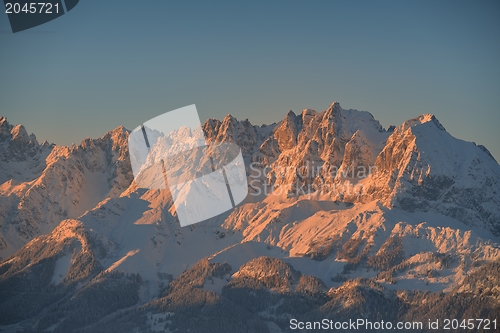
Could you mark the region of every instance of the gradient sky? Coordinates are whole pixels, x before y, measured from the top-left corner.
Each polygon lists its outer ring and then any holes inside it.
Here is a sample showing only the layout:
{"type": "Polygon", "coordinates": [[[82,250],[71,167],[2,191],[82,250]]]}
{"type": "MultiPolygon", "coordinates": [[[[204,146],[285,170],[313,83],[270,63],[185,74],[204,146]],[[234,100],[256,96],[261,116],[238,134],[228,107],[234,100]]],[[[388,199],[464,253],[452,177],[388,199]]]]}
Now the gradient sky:
{"type": "Polygon", "coordinates": [[[254,124],[278,122],[291,109],[298,113],[305,107],[323,111],[335,99],[344,107],[370,111],[386,128],[424,113],[433,113],[451,134],[459,138],[485,145],[500,162],[500,1],[292,1],[237,3],[217,1],[112,1],[82,0],[71,12],[49,23],[15,34],[11,32],[6,14],[0,14],[0,113],[14,124],[21,123],[40,140],[68,145],[88,137],[97,137],[122,124],[130,130],[147,120],[164,112],[195,103],[202,119],[223,117],[229,113],[240,119],[248,118],[254,124]]]}

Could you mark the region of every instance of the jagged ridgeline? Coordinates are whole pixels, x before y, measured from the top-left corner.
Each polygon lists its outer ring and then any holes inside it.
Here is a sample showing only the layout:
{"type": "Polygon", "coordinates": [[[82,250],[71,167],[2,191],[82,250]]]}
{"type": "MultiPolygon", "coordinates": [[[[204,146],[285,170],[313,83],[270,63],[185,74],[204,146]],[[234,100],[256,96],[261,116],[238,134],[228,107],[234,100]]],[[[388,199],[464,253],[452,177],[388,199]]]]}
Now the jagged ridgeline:
{"type": "Polygon", "coordinates": [[[298,114],[290,111],[280,123],[256,126],[228,115],[221,121],[211,118],[202,126],[209,142],[233,142],[241,147],[247,170],[249,194],[244,203],[224,215],[181,229],[168,190],[144,189],[134,183],[128,155],[128,131],[121,126],[97,139],[88,139],[70,147],[41,143],[21,125],[13,126],[0,116],[0,331],[24,332],[291,332],[289,318],[301,321],[364,318],[374,321],[422,321],[447,318],[492,318],[500,312],[499,238],[500,234],[500,166],[484,147],[452,137],[433,115],[425,114],[387,130],[367,111],[345,110],[335,101],[323,113],[307,109],[298,114]]]}

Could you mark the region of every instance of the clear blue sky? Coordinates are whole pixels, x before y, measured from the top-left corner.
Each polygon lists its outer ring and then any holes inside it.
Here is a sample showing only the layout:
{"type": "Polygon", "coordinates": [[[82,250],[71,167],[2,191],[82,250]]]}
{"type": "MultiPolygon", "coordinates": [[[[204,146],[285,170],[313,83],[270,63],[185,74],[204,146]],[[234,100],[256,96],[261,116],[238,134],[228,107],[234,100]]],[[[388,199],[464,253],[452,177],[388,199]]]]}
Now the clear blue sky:
{"type": "Polygon", "coordinates": [[[5,115],[12,124],[22,123],[41,140],[64,144],[78,143],[85,137],[98,137],[119,125],[132,129],[150,118],[170,110],[195,103],[202,118],[221,118],[229,112],[240,119],[248,118],[255,124],[278,122],[291,109],[298,112],[305,108],[324,110],[335,99],[344,107],[370,111],[386,128],[423,113],[434,113],[450,133],[458,138],[483,144],[500,160],[500,1],[308,1],[252,2],[237,4],[233,1],[112,1],[82,0],[72,11],[58,19],[24,32],[12,34],[5,14],[0,13],[0,115],[5,115]]]}

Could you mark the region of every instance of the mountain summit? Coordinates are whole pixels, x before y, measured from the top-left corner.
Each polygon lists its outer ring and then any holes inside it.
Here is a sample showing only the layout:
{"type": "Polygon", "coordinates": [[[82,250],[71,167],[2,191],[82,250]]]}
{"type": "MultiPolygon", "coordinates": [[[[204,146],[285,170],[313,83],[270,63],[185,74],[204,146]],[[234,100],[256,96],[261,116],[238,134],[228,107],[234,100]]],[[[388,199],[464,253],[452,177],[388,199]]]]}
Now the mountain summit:
{"type": "Polygon", "coordinates": [[[123,127],[119,127],[98,139],[84,139],[81,144],[70,147],[53,145],[46,142],[40,145],[33,134],[28,136],[22,125],[11,126],[4,117],[0,117],[0,124],[0,170],[2,170],[0,185],[0,257],[4,258],[35,237],[50,232],[64,219],[77,217],[104,199],[118,196],[129,187],[133,177],[129,160],[127,143],[128,133],[123,127]]]}
{"type": "Polygon", "coordinates": [[[336,101],[321,113],[308,108],[297,114],[290,110],[278,124],[256,126],[228,115],[222,120],[208,119],[202,127],[208,142],[230,141],[240,145],[247,170],[249,194],[244,202],[229,212],[189,227],[180,228],[169,190],[141,189],[133,180],[127,144],[129,132],[121,126],[97,139],[86,139],[71,147],[40,143],[20,125],[13,126],[0,116],[0,314],[0,331],[18,325],[39,331],[72,332],[196,331],[201,325],[233,332],[288,332],[282,318],[357,318],[403,320],[425,319],[444,309],[456,309],[455,318],[477,318],[500,310],[498,287],[500,251],[500,166],[484,147],[452,137],[432,114],[425,114],[386,130],[369,112],[344,109],[336,101]]]}
{"type": "MultiPolygon", "coordinates": [[[[291,110],[278,124],[254,126],[247,120],[240,121],[228,114],[222,121],[210,119],[202,126],[208,141],[227,141],[236,143],[241,147],[250,176],[252,171],[258,170],[259,179],[250,178],[251,192],[255,193],[255,184],[264,184],[274,190],[279,189],[291,196],[303,194],[327,195],[330,199],[352,203],[366,203],[377,199],[388,208],[398,208],[411,212],[434,212],[449,216],[475,228],[485,229],[500,237],[500,167],[485,148],[453,137],[447,132],[434,115],[424,114],[408,121],[390,131],[384,129],[369,112],[343,109],[338,102],[333,102],[323,113],[307,108],[297,115],[291,110]]],[[[51,145],[46,142],[40,145],[34,135],[28,135],[23,125],[11,126],[4,117],[0,117],[0,171],[0,190],[2,210],[0,217],[0,255],[5,258],[35,236],[49,232],[63,219],[77,217],[106,198],[119,196],[131,186],[132,177],[127,145],[128,131],[121,126],[97,139],[84,139],[80,145],[69,147],[51,145]]]]}

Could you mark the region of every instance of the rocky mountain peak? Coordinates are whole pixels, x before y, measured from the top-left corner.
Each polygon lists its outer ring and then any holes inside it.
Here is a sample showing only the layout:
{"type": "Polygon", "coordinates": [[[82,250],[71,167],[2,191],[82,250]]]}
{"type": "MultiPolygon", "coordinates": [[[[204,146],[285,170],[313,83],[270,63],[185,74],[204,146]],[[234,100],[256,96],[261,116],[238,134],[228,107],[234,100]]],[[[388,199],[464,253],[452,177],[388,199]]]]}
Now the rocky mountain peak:
{"type": "Polygon", "coordinates": [[[34,175],[39,174],[45,165],[45,159],[52,149],[54,145],[46,144],[40,145],[33,134],[29,135],[23,125],[10,125],[5,117],[0,117],[0,184],[10,179],[20,180],[25,181],[33,179],[34,175]],[[8,165],[9,162],[16,162],[20,163],[14,168],[8,165]]]}
{"type": "Polygon", "coordinates": [[[294,112],[290,110],[287,114],[285,118],[278,124],[275,130],[274,136],[278,144],[279,149],[282,151],[289,149],[297,145],[297,137],[303,123],[304,111],[300,117],[296,116],[294,112]]]}
{"type": "Polygon", "coordinates": [[[223,118],[223,119],[220,125],[220,130],[225,133],[227,137],[234,137],[235,132],[236,128],[235,128],[239,123],[237,119],[233,116],[229,114],[223,118]]]}
{"type": "MultiPolygon", "coordinates": [[[[0,122],[3,134],[7,129],[9,134],[0,136],[0,172],[0,185],[7,181],[12,180],[5,189],[9,191],[16,191],[18,197],[9,203],[17,207],[14,215],[0,214],[0,224],[4,230],[10,230],[14,236],[5,242],[12,247],[0,248],[1,256],[14,250],[17,244],[22,244],[41,233],[49,231],[65,218],[74,218],[93,207],[100,201],[106,198],[118,196],[129,187],[133,179],[130,163],[127,143],[129,132],[121,126],[96,139],[85,138],[80,145],[64,146],[57,146],[46,143],[39,145],[34,136],[29,136],[22,125],[10,126],[3,117],[0,122]],[[22,184],[30,181],[34,182],[28,187],[22,184]]],[[[3,207],[10,212],[11,208],[3,207]]]]}
{"type": "Polygon", "coordinates": [[[240,145],[246,163],[256,161],[270,184],[302,187],[296,192],[274,186],[277,192],[257,194],[230,212],[189,227],[179,227],[170,191],[142,188],[132,180],[127,144],[128,131],[121,126],[96,139],[85,139],[81,145],[61,146],[37,145],[22,126],[11,126],[0,116],[0,290],[10,291],[0,302],[1,326],[34,330],[111,332],[118,331],[207,331],[201,322],[214,331],[238,332],[241,327],[253,332],[279,331],[284,318],[333,318],[344,321],[354,318],[401,320],[444,316],[442,309],[457,309],[458,316],[491,318],[498,310],[498,287],[500,248],[494,234],[500,237],[500,167],[483,147],[452,137],[432,114],[424,114],[386,132],[368,111],[343,110],[336,101],[321,113],[308,108],[299,114],[290,111],[281,122],[267,126],[253,126],[247,119],[239,121],[228,114],[222,121],[210,119],[202,126],[208,141],[229,141],[240,145]],[[310,186],[327,183],[326,191],[315,197],[310,186]],[[360,168],[370,169],[375,164],[377,171],[363,178],[356,175],[360,168]],[[261,326],[247,325],[251,317],[263,320],[261,326]],[[411,290],[432,290],[446,293],[418,293],[411,290]],[[360,185],[362,190],[350,195],[353,185],[360,185]],[[457,285],[461,293],[445,294],[457,285]],[[332,179],[319,173],[328,169],[332,179]],[[35,148],[25,150],[26,141],[35,148]]]}
{"type": "Polygon", "coordinates": [[[332,102],[325,112],[325,113],[336,114],[342,110],[342,109],[339,102],[335,101],[333,102],[332,102]]]}
{"type": "Polygon", "coordinates": [[[72,145],[71,150],[76,151],[82,149],[95,149],[95,147],[109,147],[113,151],[119,152],[122,157],[129,157],[124,155],[123,156],[123,152],[128,151],[128,141],[129,131],[122,126],[120,126],[108,132],[99,138],[94,139],[92,138],[86,138],[82,141],[80,145],[72,145]]]}
{"type": "Polygon", "coordinates": [[[438,130],[446,131],[444,127],[435,116],[436,115],[430,114],[423,114],[415,118],[408,120],[404,123],[401,126],[401,130],[404,131],[412,127],[418,126],[419,125],[426,124],[435,126],[438,130]]]}
{"type": "Polygon", "coordinates": [[[117,140],[127,139],[130,132],[129,130],[128,130],[124,127],[120,125],[111,131],[104,135],[110,134],[108,135],[110,135],[112,139],[117,140]]]}
{"type": "Polygon", "coordinates": [[[305,125],[309,125],[314,118],[318,113],[315,110],[311,109],[304,109],[301,114],[302,120],[302,121],[304,124],[305,125]]]}
{"type": "Polygon", "coordinates": [[[26,131],[25,127],[23,125],[17,124],[19,125],[14,126],[11,131],[12,140],[19,141],[27,141],[30,139],[27,132],[26,131]]]}
{"type": "Polygon", "coordinates": [[[7,118],[3,117],[0,117],[0,139],[3,139],[10,135],[11,128],[12,126],[8,123],[7,118]]]}
{"type": "Polygon", "coordinates": [[[488,153],[473,143],[458,139],[449,134],[433,114],[425,114],[407,121],[395,129],[388,139],[383,149],[378,156],[375,163],[378,173],[372,177],[367,193],[370,199],[377,198],[390,207],[397,207],[409,211],[430,211],[453,217],[466,224],[487,229],[500,236],[500,199],[498,195],[500,191],[500,167],[488,153]]]}
{"type": "Polygon", "coordinates": [[[15,141],[18,145],[23,144],[39,145],[34,134],[28,135],[28,134],[24,126],[20,124],[14,126],[10,124],[5,117],[0,117],[0,139],[3,140],[15,141]]]}
{"type": "MultiPolygon", "coordinates": [[[[304,193],[295,189],[313,184],[341,184],[346,181],[356,183],[359,169],[375,167],[376,175],[363,174],[365,191],[361,197],[356,193],[339,195],[335,200],[354,202],[380,200],[389,208],[396,207],[411,211],[435,211],[462,220],[466,218],[488,226],[488,230],[494,230],[500,218],[498,192],[499,166],[483,148],[451,137],[433,114],[425,114],[407,121],[392,132],[385,131],[377,120],[368,112],[342,108],[338,102],[334,102],[322,113],[308,108],[297,114],[290,110],[280,123],[267,126],[254,126],[246,119],[240,121],[228,114],[223,120],[209,119],[202,125],[208,142],[235,142],[241,149],[246,162],[259,162],[266,170],[266,177],[276,187],[286,187],[285,194],[304,193]],[[308,166],[321,169],[325,176],[310,172],[303,177],[297,177],[297,169],[308,166]],[[487,202],[483,209],[477,202],[487,202]]],[[[23,199],[25,203],[17,222],[27,224],[26,233],[32,238],[39,230],[31,225],[42,218],[51,227],[56,219],[77,216],[97,202],[107,197],[117,197],[126,191],[133,178],[129,161],[127,143],[128,131],[121,126],[96,139],[87,139],[71,148],[42,145],[47,151],[29,163],[21,174],[6,163],[2,164],[4,180],[15,179],[25,181],[37,179],[37,183],[23,199]],[[44,193],[50,191],[60,193],[61,197],[51,196],[49,201],[44,193]],[[93,199],[84,201],[85,191],[92,192],[93,199]],[[60,184],[71,184],[71,187],[61,188],[60,184]]],[[[23,126],[10,126],[4,117],[0,117],[0,134],[2,147],[13,147],[12,135],[20,139],[28,136],[23,126]]],[[[25,149],[12,149],[18,153],[26,153],[25,149]]],[[[4,159],[14,161],[14,157],[4,155],[4,159]]]]}
{"type": "Polygon", "coordinates": [[[119,159],[122,160],[128,159],[128,138],[130,133],[127,129],[122,126],[120,126],[105,134],[101,139],[104,140],[109,140],[111,143],[111,147],[112,151],[119,152],[119,159]]]}

